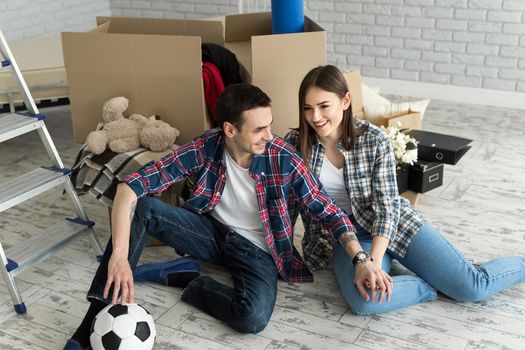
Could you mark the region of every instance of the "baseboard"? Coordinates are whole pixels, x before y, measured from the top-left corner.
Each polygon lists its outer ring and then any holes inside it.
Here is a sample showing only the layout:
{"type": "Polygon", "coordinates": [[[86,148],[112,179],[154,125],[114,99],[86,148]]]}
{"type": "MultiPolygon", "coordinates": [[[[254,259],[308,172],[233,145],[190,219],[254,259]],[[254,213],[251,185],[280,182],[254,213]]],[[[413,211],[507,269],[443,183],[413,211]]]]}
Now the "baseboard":
{"type": "Polygon", "coordinates": [[[525,93],[514,92],[489,89],[485,89],[427,83],[399,80],[368,77],[362,77],[364,83],[370,86],[380,86],[380,94],[387,94],[425,98],[466,103],[520,109],[525,109],[525,93]]]}

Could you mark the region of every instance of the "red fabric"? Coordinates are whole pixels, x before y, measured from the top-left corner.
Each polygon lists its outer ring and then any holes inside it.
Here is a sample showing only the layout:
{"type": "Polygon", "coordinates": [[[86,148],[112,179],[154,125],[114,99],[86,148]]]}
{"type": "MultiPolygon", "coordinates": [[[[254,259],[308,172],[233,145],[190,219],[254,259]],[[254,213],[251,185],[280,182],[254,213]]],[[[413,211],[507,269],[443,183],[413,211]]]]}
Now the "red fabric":
{"type": "Polygon", "coordinates": [[[215,109],[218,97],[221,95],[224,89],[224,85],[219,70],[213,63],[209,62],[204,62],[202,65],[202,75],[204,86],[204,93],[205,101],[209,114],[211,121],[215,123],[216,121],[215,109]]]}

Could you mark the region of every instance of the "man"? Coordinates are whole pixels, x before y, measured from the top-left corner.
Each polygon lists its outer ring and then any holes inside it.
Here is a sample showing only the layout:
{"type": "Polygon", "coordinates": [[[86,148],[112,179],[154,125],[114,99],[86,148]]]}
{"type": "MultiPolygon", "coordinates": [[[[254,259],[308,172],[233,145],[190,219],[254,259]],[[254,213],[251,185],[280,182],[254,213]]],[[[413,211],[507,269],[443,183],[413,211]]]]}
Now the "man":
{"type": "MultiPolygon", "coordinates": [[[[228,87],[218,99],[216,113],[220,129],[212,129],[160,160],[146,165],[138,172],[126,177],[118,187],[114,202],[112,218],[112,236],[88,294],[91,306],[83,322],[73,337],[66,345],[66,349],[89,349],[89,328],[94,317],[108,302],[117,303],[120,294],[120,303],[134,302],[134,283],[132,270],[136,264],[149,235],[191,256],[226,266],[232,275],[233,288],[206,276],[195,277],[183,290],[182,299],[242,333],[256,333],[265,328],[272,314],[276,297],[278,276],[289,282],[308,282],[314,279],[293,245],[293,237],[287,207],[288,196],[295,196],[302,205],[326,225],[333,237],[345,245],[353,257],[361,249],[354,235],[354,228],[346,215],[324,191],[291,146],[271,134],[272,116],[269,97],[257,87],[247,84],[236,84],[228,87]],[[160,192],[191,175],[194,179],[196,188],[182,209],[145,196],[149,193],[160,192]]],[[[173,263],[156,264],[157,271],[148,271],[152,279],[167,284],[176,279],[177,270],[169,271],[173,263]]],[[[372,276],[365,274],[359,284],[369,283],[372,276]]]]}

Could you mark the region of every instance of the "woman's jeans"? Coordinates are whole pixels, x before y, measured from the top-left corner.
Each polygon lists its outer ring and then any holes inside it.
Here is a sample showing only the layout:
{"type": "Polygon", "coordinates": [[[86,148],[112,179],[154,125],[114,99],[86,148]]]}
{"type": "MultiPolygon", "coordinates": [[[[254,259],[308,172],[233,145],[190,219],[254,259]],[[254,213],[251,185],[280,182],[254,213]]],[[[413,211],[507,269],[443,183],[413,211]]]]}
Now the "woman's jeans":
{"type": "MultiPolygon", "coordinates": [[[[375,302],[367,302],[362,298],[354,284],[354,267],[350,258],[344,249],[338,244],[334,251],[334,269],[341,290],[344,297],[354,313],[364,315],[385,312],[436,299],[436,290],[458,301],[480,301],[505,288],[514,284],[525,281],[525,259],[521,257],[511,257],[496,259],[477,267],[468,260],[442,236],[439,232],[426,223],[411,240],[408,250],[403,258],[390,251],[386,252],[382,262],[382,269],[389,274],[392,258],[397,260],[417,276],[405,275],[393,276],[393,291],[390,302],[377,303],[379,292],[375,302]]],[[[357,231],[357,237],[363,249],[370,252],[372,241],[371,235],[355,224],[357,231]]]]}
{"type": "MultiPolygon", "coordinates": [[[[245,333],[256,333],[265,328],[272,314],[276,298],[277,289],[278,271],[271,256],[232,230],[208,216],[197,214],[182,208],[172,206],[154,198],[146,197],[139,199],[132,224],[128,259],[133,269],[136,265],[150,235],[172,247],[196,258],[227,267],[232,277],[234,288],[208,277],[202,276],[195,279],[182,292],[182,300],[191,304],[212,316],[223,321],[237,331],[245,333]]],[[[97,299],[104,300],[102,296],[107,277],[108,262],[112,252],[112,243],[110,239],[88,294],[88,299],[97,299]]]]}

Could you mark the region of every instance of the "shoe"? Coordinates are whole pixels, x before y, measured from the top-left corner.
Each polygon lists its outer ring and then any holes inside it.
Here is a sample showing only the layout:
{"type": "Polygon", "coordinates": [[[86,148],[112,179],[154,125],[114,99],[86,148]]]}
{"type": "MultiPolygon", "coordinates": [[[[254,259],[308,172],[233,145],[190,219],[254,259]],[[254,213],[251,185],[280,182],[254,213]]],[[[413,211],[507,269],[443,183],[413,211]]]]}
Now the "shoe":
{"type": "Polygon", "coordinates": [[[134,281],[139,282],[153,282],[168,286],[181,287],[187,286],[189,282],[200,275],[200,263],[195,259],[188,256],[172,261],[166,262],[145,264],[137,267],[133,270],[134,281]]]}
{"type": "Polygon", "coordinates": [[[71,339],[69,339],[66,344],[63,350],[92,350],[92,347],[88,345],[87,347],[83,348],[78,342],[78,341],[71,339]]]}

